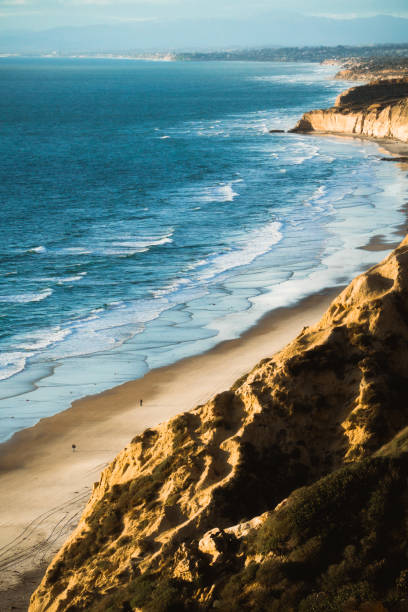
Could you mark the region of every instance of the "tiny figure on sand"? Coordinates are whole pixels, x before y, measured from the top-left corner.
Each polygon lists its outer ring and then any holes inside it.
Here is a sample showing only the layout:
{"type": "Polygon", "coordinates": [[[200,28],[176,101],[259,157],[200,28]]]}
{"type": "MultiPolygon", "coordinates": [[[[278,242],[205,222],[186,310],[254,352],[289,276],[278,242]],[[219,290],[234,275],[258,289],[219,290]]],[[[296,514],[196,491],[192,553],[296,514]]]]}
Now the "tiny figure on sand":
{"type": "Polygon", "coordinates": [[[141,398],[140,400],[140,406],[144,405],[143,404],[143,400],[141,398]]]}
{"type": "Polygon", "coordinates": [[[72,451],[75,452],[76,450],[76,444],[72,444],[72,451]]]}

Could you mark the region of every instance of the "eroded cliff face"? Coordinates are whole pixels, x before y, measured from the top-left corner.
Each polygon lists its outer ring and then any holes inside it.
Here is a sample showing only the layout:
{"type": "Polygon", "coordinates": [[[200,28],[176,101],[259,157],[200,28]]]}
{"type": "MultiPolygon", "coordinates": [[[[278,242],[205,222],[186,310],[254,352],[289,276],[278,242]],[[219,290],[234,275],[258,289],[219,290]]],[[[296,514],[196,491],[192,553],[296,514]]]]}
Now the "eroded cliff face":
{"type": "Polygon", "coordinates": [[[317,110],[306,113],[291,132],[326,132],[398,140],[408,143],[408,80],[400,79],[392,79],[384,81],[376,81],[365,86],[351,88],[339,96],[334,107],[329,109],[317,110]]]}
{"type": "MultiPolygon", "coordinates": [[[[53,561],[29,605],[30,612],[89,610],[251,610],[341,610],[346,597],[330,591],[346,583],[344,564],[350,564],[350,581],[364,582],[353,605],[382,595],[370,592],[366,584],[400,583],[408,591],[408,562],[405,554],[406,534],[386,535],[395,550],[390,569],[373,544],[373,534],[363,526],[388,507],[395,490],[406,492],[406,433],[400,433],[408,424],[408,236],[387,259],[356,279],[336,299],[318,325],[306,329],[280,353],[260,363],[229,390],[205,404],[135,438],[102,473],[76,531],[53,561]],[[324,574],[333,563],[342,563],[337,580],[324,580],[324,574]],[[366,558],[350,535],[358,532],[365,543],[366,558]],[[373,569],[369,579],[358,569],[361,562],[373,569]],[[380,510],[367,510],[370,498],[379,499],[380,510]],[[321,608],[317,600],[308,607],[307,598],[321,592],[321,608]],[[378,492],[380,482],[387,483],[388,491],[378,492]],[[332,609],[327,601],[342,602],[332,609]],[[334,525],[343,525],[341,534],[334,525]]],[[[399,497],[400,509],[405,498],[399,497]]]]}

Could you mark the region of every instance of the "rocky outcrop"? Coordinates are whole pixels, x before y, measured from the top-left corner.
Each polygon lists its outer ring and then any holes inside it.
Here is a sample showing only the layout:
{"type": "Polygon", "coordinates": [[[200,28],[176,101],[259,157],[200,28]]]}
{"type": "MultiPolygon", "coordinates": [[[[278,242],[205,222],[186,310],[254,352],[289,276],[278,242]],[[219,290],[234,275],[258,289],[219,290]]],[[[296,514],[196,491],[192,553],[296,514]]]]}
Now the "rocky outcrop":
{"type": "Polygon", "coordinates": [[[387,259],[353,281],[334,301],[318,325],[304,329],[296,339],[273,358],[264,360],[230,389],[205,404],[135,438],[102,473],[76,531],[55,558],[31,601],[29,612],[132,610],[156,611],[175,610],[358,610],[361,602],[377,602],[363,610],[382,610],[390,597],[399,602],[408,592],[408,568],[406,559],[408,504],[406,492],[408,401],[408,236],[387,259]]]}
{"type": "Polygon", "coordinates": [[[342,62],[342,69],[336,74],[335,78],[339,80],[358,81],[371,82],[369,81],[402,78],[408,78],[408,58],[397,56],[362,58],[350,58],[342,62]]]}
{"type": "Polygon", "coordinates": [[[367,85],[352,88],[339,95],[333,108],[322,110],[317,110],[305,113],[292,132],[309,132],[338,133],[348,135],[356,135],[375,138],[399,140],[408,143],[408,80],[395,79],[386,81],[377,81],[367,85]]]}
{"type": "Polygon", "coordinates": [[[338,95],[335,102],[335,107],[340,108],[351,108],[355,110],[364,109],[373,104],[391,104],[399,101],[403,98],[408,98],[408,80],[404,79],[392,79],[388,80],[380,80],[374,81],[369,84],[355,87],[353,87],[338,95]]]}

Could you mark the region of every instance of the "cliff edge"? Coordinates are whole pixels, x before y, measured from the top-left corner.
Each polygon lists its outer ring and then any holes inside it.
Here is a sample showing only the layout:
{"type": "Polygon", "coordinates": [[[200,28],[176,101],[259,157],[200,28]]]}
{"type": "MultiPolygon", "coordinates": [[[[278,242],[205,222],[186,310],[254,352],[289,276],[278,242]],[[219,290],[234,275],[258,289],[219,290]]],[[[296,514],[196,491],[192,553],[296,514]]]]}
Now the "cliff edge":
{"type": "Polygon", "coordinates": [[[336,74],[335,78],[339,80],[362,81],[367,82],[382,79],[408,78],[408,58],[403,55],[396,54],[396,55],[365,57],[350,57],[345,61],[337,62],[342,64],[341,70],[336,74]]]}
{"type": "Polygon", "coordinates": [[[402,610],[408,601],[408,487],[408,245],[408,237],[383,262],[356,278],[334,301],[319,323],[302,331],[282,352],[260,363],[230,389],[202,405],[136,437],[103,472],[77,528],[52,563],[30,603],[30,612],[57,611],[193,611],[218,609],[223,611],[402,610]]]}
{"type": "Polygon", "coordinates": [[[362,86],[354,87],[339,95],[334,106],[330,109],[316,110],[305,113],[291,132],[306,133],[310,132],[337,133],[348,135],[356,135],[382,139],[390,139],[408,142],[408,79],[389,79],[387,80],[378,80],[362,86]]]}

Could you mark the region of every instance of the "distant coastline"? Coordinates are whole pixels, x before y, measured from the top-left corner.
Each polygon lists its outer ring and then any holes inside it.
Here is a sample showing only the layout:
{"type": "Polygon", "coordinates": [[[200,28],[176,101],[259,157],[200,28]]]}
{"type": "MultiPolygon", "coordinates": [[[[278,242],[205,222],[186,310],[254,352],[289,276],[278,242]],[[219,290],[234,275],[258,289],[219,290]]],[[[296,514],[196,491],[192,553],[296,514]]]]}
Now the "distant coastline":
{"type": "MultiPolygon", "coordinates": [[[[313,327],[304,327],[291,344],[273,357],[260,362],[227,391],[218,394],[208,402],[134,438],[101,475],[78,526],[54,560],[31,600],[30,611],[37,612],[56,606],[85,608],[100,604],[126,606],[132,597],[138,608],[157,609],[166,583],[168,601],[182,609],[207,610],[211,608],[249,610],[280,601],[282,609],[310,609],[307,604],[324,601],[320,609],[343,609],[346,595],[353,594],[349,609],[386,610],[380,600],[406,601],[404,589],[396,595],[390,585],[385,596],[376,574],[368,574],[365,559],[351,562],[355,542],[365,545],[370,528],[370,545],[363,549],[375,568],[388,562],[393,570],[391,586],[405,564],[402,530],[375,542],[391,507],[407,505],[400,486],[392,488],[392,505],[378,503],[391,495],[367,469],[396,473],[396,458],[403,451],[401,474],[406,475],[406,391],[406,321],[405,317],[407,238],[381,263],[355,279],[333,302],[319,323],[313,327]],[[102,540],[100,532],[115,515],[115,525],[102,540]],[[375,481],[378,490],[368,501],[365,492],[375,481]],[[375,498],[375,522],[365,526],[375,498]],[[329,582],[327,575],[337,567],[337,579],[329,582]],[[359,476],[353,489],[349,486],[355,473],[359,476]],[[101,575],[100,566],[110,570],[101,575]],[[354,574],[344,572],[350,565],[354,574]],[[394,569],[394,556],[400,564],[394,569]]],[[[378,100],[379,85],[360,87],[364,94],[358,110],[364,115],[378,100]]],[[[352,90],[342,94],[337,108],[328,111],[329,115],[356,110],[348,103],[361,93],[352,90]]],[[[313,113],[307,113],[294,131],[313,132],[313,113]]],[[[350,136],[349,129],[340,124],[336,134],[350,136]]],[[[383,247],[376,240],[364,248],[383,247]]],[[[210,378],[203,371],[200,380],[210,378]]]]}
{"type": "MultiPolygon", "coordinates": [[[[364,63],[366,71],[368,66],[374,64],[373,70],[379,71],[375,64],[381,64],[389,69],[400,66],[406,66],[408,55],[408,43],[361,46],[344,45],[332,46],[282,47],[260,47],[219,49],[198,51],[192,50],[169,49],[152,51],[132,50],[114,51],[110,50],[88,51],[79,49],[75,52],[65,52],[51,49],[42,53],[16,52],[12,50],[0,54],[0,58],[5,57],[35,57],[54,58],[109,59],[143,60],[150,61],[222,61],[287,62],[307,62],[340,65],[345,64],[346,69],[353,68],[364,63]]],[[[342,76],[346,79],[355,78],[350,73],[342,76]]]]}
{"type": "MultiPolygon", "coordinates": [[[[20,492],[8,510],[11,536],[16,537],[16,549],[10,548],[8,561],[17,549],[21,559],[17,569],[25,573],[35,551],[40,550],[47,561],[66,537],[76,522],[92,484],[104,463],[128,441],[130,436],[192,407],[194,403],[205,402],[215,392],[222,391],[255,362],[278,350],[306,324],[312,324],[324,311],[334,294],[333,289],[327,289],[293,307],[268,315],[240,339],[221,344],[207,353],[181,361],[167,368],[152,371],[146,379],[131,382],[94,397],[85,398],[74,404],[69,410],[43,420],[37,425],[21,432],[1,447],[2,467],[2,488],[4,496],[10,489],[20,492]],[[39,511],[35,503],[33,509],[20,508],[21,502],[19,495],[27,496],[27,490],[34,499],[39,485],[33,480],[37,473],[41,473],[43,487],[53,487],[54,519],[48,513],[40,529],[35,525],[25,543],[19,537],[21,529],[39,511]],[[53,533],[55,517],[61,519],[61,529],[54,540],[41,540],[42,530],[53,533]],[[139,407],[136,400],[140,397],[147,398],[147,406],[139,407]],[[71,444],[73,440],[79,444],[78,453],[72,455],[71,444]],[[67,499],[70,505],[69,517],[66,511],[67,499]],[[209,384],[213,376],[216,383],[209,384]],[[11,522],[17,516],[16,525],[11,522]]],[[[384,244],[379,237],[364,248],[381,251],[389,249],[394,245],[384,244]]],[[[92,57],[98,59],[152,60],[152,57],[92,57]]],[[[175,61],[164,57],[152,61],[175,61]]],[[[406,226],[400,228],[400,236],[406,231],[406,226]]],[[[92,59],[87,56],[76,56],[81,59],[92,59]]],[[[5,574],[5,581],[11,576],[5,574]]]]}

